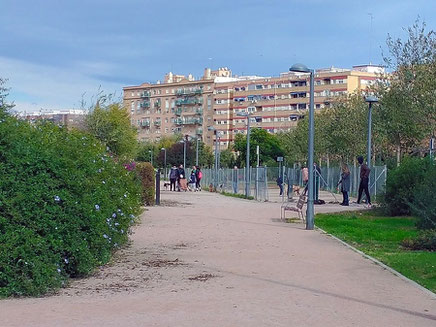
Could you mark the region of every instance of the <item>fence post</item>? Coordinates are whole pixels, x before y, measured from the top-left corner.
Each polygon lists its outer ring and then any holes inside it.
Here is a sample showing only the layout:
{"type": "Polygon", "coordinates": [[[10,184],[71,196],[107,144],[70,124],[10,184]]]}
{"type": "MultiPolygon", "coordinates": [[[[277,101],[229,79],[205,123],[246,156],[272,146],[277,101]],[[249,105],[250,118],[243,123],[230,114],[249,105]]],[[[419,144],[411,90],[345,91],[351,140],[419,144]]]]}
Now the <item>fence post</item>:
{"type": "Polygon", "coordinates": [[[155,191],[156,189],[156,197],[155,201],[156,205],[160,205],[160,169],[157,169],[155,181],[156,181],[156,186],[155,191]]]}

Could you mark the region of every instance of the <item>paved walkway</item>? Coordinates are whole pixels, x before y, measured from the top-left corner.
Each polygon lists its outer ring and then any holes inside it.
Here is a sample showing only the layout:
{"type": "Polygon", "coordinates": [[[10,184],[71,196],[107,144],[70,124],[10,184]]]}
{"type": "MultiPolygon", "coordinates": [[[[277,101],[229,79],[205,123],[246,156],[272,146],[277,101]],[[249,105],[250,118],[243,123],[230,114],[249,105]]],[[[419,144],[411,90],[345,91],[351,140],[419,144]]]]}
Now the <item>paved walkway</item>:
{"type": "MultiPolygon", "coordinates": [[[[275,203],[260,203],[203,192],[195,193],[181,193],[164,191],[162,195],[163,206],[150,208],[142,217],[142,224],[136,227],[132,244],[117,255],[114,263],[101,269],[94,277],[74,282],[71,287],[54,296],[37,299],[19,299],[0,301],[0,326],[220,326],[434,326],[436,322],[436,299],[318,231],[306,231],[302,224],[286,224],[279,221],[279,205],[275,203]]],[[[316,210],[329,211],[344,209],[338,205],[315,206],[316,210]]]]}

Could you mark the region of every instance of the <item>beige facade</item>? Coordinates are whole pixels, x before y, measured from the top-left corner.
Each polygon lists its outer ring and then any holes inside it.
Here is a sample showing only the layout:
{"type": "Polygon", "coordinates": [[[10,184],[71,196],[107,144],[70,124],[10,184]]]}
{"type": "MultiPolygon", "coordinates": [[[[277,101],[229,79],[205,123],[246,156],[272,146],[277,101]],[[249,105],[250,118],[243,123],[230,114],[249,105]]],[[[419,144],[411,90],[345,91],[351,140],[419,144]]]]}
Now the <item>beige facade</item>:
{"type": "Polygon", "coordinates": [[[83,127],[84,122],[87,112],[84,110],[71,109],[73,110],[63,110],[45,111],[41,111],[29,113],[25,112],[19,114],[18,118],[28,121],[32,123],[41,120],[45,120],[50,121],[56,124],[64,126],[70,129],[75,128],[79,129],[83,127]]]}
{"type": "MultiPolygon", "coordinates": [[[[309,106],[309,75],[288,72],[276,77],[239,76],[232,77],[231,71],[226,68],[221,68],[215,72],[207,68],[202,78],[197,80],[190,76],[167,74],[163,84],[145,84],[124,88],[124,103],[130,111],[132,124],[138,128],[140,140],[156,140],[163,136],[178,133],[202,138],[207,145],[214,145],[215,138],[209,127],[213,126],[218,133],[221,146],[226,147],[232,142],[238,133],[246,134],[246,118],[238,116],[239,111],[251,113],[250,123],[253,128],[262,128],[273,134],[296,127],[297,122],[307,114],[309,106]]],[[[339,96],[366,88],[377,79],[383,68],[378,66],[355,66],[352,70],[333,68],[317,70],[315,77],[315,112],[328,106],[339,96]]]]}

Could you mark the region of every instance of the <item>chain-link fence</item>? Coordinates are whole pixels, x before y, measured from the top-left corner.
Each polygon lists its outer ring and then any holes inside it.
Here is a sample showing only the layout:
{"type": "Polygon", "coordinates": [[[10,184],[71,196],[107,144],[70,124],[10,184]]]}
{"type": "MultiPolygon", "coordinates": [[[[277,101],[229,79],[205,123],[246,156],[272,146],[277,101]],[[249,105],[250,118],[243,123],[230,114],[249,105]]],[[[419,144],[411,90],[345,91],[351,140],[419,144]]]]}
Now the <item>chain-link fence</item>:
{"type": "MultiPolygon", "coordinates": [[[[285,194],[292,195],[292,186],[295,185],[303,186],[302,174],[301,169],[293,167],[282,167],[280,172],[278,167],[260,167],[256,168],[250,167],[249,180],[246,179],[246,169],[220,169],[216,171],[213,169],[202,169],[203,175],[202,184],[203,188],[211,186],[215,188],[219,191],[223,191],[231,193],[245,194],[248,183],[249,190],[249,194],[259,201],[269,201],[269,195],[268,189],[277,188],[277,180],[280,174],[282,178],[285,194]]],[[[318,176],[317,181],[321,190],[328,191],[333,193],[337,193],[337,184],[340,179],[341,171],[341,167],[322,167],[321,172],[318,176]]],[[[376,166],[371,167],[370,178],[370,185],[369,190],[371,195],[375,196],[384,190],[386,181],[387,171],[386,166],[376,166]]],[[[351,180],[350,196],[357,196],[360,180],[360,166],[356,167],[350,166],[351,180]]]]}

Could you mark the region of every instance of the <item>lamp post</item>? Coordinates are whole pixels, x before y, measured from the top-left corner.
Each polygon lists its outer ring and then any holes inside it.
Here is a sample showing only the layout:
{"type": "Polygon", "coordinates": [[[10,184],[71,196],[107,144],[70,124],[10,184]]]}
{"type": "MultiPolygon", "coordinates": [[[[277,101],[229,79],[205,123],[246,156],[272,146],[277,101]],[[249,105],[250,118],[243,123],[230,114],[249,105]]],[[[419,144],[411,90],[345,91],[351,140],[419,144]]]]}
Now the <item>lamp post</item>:
{"type": "Polygon", "coordinates": [[[167,158],[166,153],[166,148],[162,148],[160,149],[164,151],[164,172],[165,176],[164,174],[164,179],[166,178],[167,174],[167,165],[166,156],[167,158]]]}
{"type": "Polygon", "coordinates": [[[213,131],[215,135],[215,155],[214,174],[214,186],[215,190],[217,188],[218,162],[218,142],[219,140],[218,135],[218,131],[213,126],[209,126],[208,129],[209,131],[213,131]]]}
{"type": "Polygon", "coordinates": [[[365,102],[369,103],[368,120],[368,128],[367,147],[367,163],[369,169],[371,165],[371,138],[372,118],[372,104],[378,102],[378,98],[374,96],[370,95],[365,97],[365,102]]]}
{"type": "Polygon", "coordinates": [[[250,149],[250,113],[246,112],[241,112],[236,114],[238,115],[236,116],[246,117],[247,119],[247,137],[246,158],[246,178],[245,183],[246,181],[245,190],[245,194],[247,199],[250,194],[250,167],[249,163],[250,149]]]}
{"type": "Polygon", "coordinates": [[[150,162],[153,167],[153,155],[152,150],[149,150],[150,158],[150,162]]]}
{"type": "Polygon", "coordinates": [[[306,216],[306,230],[314,230],[314,169],[313,165],[314,161],[314,80],[315,70],[309,68],[303,64],[295,64],[288,70],[292,72],[306,73],[310,73],[310,93],[309,116],[309,129],[308,152],[308,170],[309,174],[308,187],[308,196],[306,216]]]}

